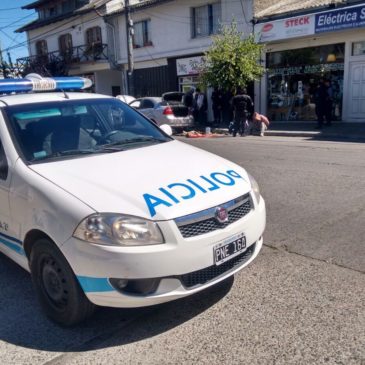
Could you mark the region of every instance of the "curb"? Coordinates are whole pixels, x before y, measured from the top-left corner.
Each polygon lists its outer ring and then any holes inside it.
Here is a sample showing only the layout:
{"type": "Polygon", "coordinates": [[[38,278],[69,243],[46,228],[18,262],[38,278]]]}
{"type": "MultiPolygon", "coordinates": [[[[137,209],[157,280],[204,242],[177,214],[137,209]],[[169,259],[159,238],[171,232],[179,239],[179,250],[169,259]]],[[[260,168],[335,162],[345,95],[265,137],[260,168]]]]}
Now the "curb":
{"type": "Polygon", "coordinates": [[[321,136],[321,132],[317,131],[318,132],[312,131],[284,131],[270,130],[266,130],[265,132],[265,136],[279,136],[298,137],[312,137],[321,136]]]}

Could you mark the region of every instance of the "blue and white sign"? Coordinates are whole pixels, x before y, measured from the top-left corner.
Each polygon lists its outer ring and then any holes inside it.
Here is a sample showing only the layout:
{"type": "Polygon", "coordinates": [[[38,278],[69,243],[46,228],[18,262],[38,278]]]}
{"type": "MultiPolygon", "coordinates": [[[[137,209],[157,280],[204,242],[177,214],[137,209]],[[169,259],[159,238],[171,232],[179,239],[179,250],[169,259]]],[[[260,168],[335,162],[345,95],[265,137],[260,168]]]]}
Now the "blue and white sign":
{"type": "Polygon", "coordinates": [[[341,9],[328,12],[320,13],[316,14],[315,19],[315,33],[319,33],[335,31],[356,28],[365,27],[365,4],[359,6],[353,7],[349,7],[341,9]]]}
{"type": "Polygon", "coordinates": [[[302,37],[320,33],[337,31],[356,28],[365,27],[365,4],[362,5],[354,6],[331,11],[327,11],[314,14],[310,14],[268,22],[257,24],[255,27],[255,36],[257,42],[269,42],[284,39],[302,37]]]}

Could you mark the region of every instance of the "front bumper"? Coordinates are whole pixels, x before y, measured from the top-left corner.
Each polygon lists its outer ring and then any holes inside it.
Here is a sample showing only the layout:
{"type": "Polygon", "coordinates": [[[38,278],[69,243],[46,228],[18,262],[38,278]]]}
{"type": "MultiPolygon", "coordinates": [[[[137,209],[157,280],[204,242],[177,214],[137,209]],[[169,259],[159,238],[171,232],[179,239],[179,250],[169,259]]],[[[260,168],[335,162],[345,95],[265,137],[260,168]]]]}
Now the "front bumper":
{"type": "Polygon", "coordinates": [[[80,284],[90,301],[97,305],[115,307],[139,307],[157,304],[180,298],[200,291],[221,281],[239,271],[255,259],[261,249],[263,241],[262,236],[266,222],[265,203],[262,198],[249,213],[241,219],[222,229],[190,238],[183,238],[177,226],[174,221],[159,222],[167,243],[161,245],[134,247],[120,247],[96,245],[72,238],[61,247],[62,251],[69,262],[79,280],[80,284]],[[220,266],[214,265],[213,247],[219,242],[240,233],[245,233],[247,250],[242,254],[220,266]],[[151,294],[133,294],[116,290],[110,283],[109,278],[116,278],[133,280],[158,278],[158,285],[151,294]]]}

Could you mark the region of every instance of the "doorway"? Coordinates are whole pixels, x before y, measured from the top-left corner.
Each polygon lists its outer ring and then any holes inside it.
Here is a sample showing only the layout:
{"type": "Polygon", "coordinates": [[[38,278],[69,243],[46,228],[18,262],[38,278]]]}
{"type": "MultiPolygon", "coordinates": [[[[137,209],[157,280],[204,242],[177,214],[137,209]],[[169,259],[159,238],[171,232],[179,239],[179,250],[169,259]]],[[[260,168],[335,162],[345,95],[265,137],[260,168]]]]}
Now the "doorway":
{"type": "Polygon", "coordinates": [[[352,119],[360,119],[365,120],[365,62],[351,62],[350,65],[350,83],[349,92],[349,117],[352,119]]]}

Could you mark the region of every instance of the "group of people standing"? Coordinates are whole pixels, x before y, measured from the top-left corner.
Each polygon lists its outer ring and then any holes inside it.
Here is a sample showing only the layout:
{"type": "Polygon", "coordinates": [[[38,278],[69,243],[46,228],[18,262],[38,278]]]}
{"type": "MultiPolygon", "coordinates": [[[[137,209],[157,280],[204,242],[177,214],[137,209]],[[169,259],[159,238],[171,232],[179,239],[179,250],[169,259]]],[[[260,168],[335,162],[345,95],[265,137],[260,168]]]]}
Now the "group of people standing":
{"type": "Polygon", "coordinates": [[[254,104],[251,97],[248,94],[246,88],[238,87],[235,95],[230,94],[229,96],[227,93],[225,99],[218,89],[214,89],[212,96],[212,103],[215,122],[221,121],[222,116],[225,116],[226,120],[230,121],[230,125],[229,129],[234,138],[238,135],[244,136],[251,133],[263,136],[269,124],[269,120],[264,116],[254,111],[254,104]],[[223,105],[226,105],[226,113],[223,112],[223,105]]]}
{"type": "MultiPolygon", "coordinates": [[[[237,134],[243,136],[256,132],[262,137],[269,123],[268,119],[264,116],[254,111],[254,104],[251,98],[248,94],[246,88],[238,87],[235,94],[228,92],[223,92],[217,88],[214,88],[211,97],[214,120],[214,124],[219,125],[223,124],[230,125],[229,130],[235,138],[237,134]]],[[[205,94],[198,88],[193,88],[184,95],[184,104],[188,107],[191,114],[193,115],[197,125],[204,126],[207,122],[207,99],[205,94]]]]}

